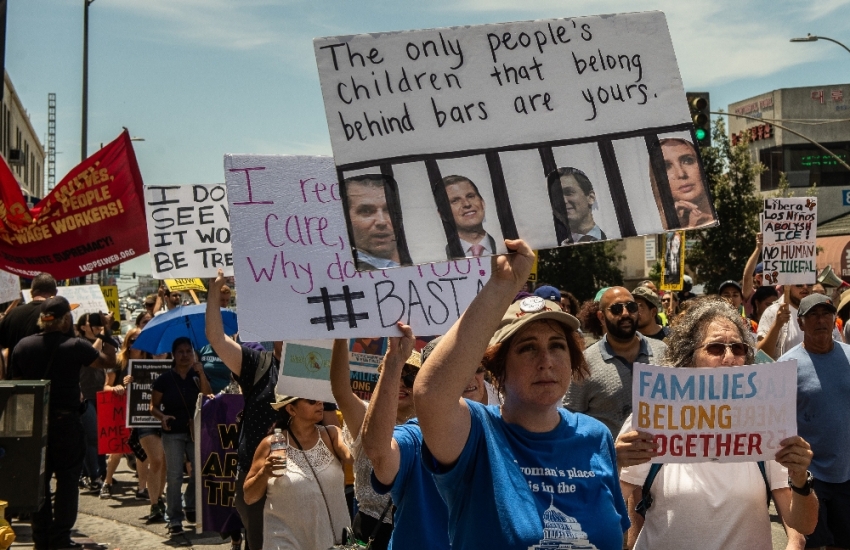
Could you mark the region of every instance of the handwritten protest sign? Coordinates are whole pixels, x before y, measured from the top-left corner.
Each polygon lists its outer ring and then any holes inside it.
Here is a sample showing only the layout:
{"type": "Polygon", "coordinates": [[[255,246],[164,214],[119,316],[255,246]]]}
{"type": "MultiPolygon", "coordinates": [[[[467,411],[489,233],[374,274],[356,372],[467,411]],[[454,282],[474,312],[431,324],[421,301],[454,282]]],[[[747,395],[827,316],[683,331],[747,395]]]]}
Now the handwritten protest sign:
{"type": "Polygon", "coordinates": [[[296,341],[284,342],[281,354],[281,369],[276,389],[279,394],[329,402],[335,402],[330,385],[330,365],[332,345],[332,340],[318,340],[316,341],[296,341]]]}
{"type": "Polygon", "coordinates": [[[5,271],[0,270],[0,303],[3,303],[15,300],[21,298],[21,289],[19,276],[5,271]]]}
{"type": "Polygon", "coordinates": [[[127,443],[130,433],[125,421],[126,395],[120,395],[110,391],[97,392],[98,454],[105,454],[119,453],[123,454],[132,452],[127,443]]]}
{"type": "Polygon", "coordinates": [[[117,321],[121,320],[119,293],[117,286],[101,286],[101,291],[108,309],[113,314],[113,318],[117,321]]]}
{"type": "Polygon", "coordinates": [[[503,239],[522,237],[535,249],[715,225],[716,218],[696,147],[692,124],[664,13],[639,13],[319,38],[313,40],[332,146],[358,269],[367,270],[505,252],[503,239]],[[359,208],[368,195],[388,219],[381,231],[363,231],[366,214],[359,208]]]}
{"type": "Polygon", "coordinates": [[[127,396],[126,425],[132,428],[155,427],[161,427],[161,423],[150,414],[150,405],[152,394],[152,386],[157,377],[171,368],[171,360],[148,360],[129,360],[128,374],[133,375],[133,381],[127,388],[127,396]]]}
{"type": "Polygon", "coordinates": [[[796,361],[784,361],[766,365],[708,368],[675,368],[641,364],[635,364],[632,386],[632,428],[653,434],[659,446],[659,455],[651,460],[656,463],[717,462],[747,462],[773,459],[781,440],[796,434],[796,361]]]}
{"type": "Polygon", "coordinates": [[[335,168],[331,157],[229,156],[225,156],[225,172],[231,209],[234,267],[239,285],[239,326],[242,339],[255,341],[388,336],[399,334],[395,324],[399,320],[411,325],[416,334],[443,334],[456,321],[489,277],[489,260],[473,258],[400,270],[366,273],[356,271],[347,240],[335,168]]]}
{"type": "MultiPolygon", "coordinates": [[[[80,285],[76,286],[61,286],[57,287],[57,295],[62,296],[67,299],[70,304],[78,304],[80,306],[72,311],[72,316],[75,322],[82,315],[86,313],[96,313],[100,312],[106,314],[109,309],[100,286],[96,285],[80,285]]],[[[22,292],[25,303],[29,303],[32,299],[31,291],[25,288],[22,292]]]]}
{"type": "Polygon", "coordinates": [[[196,408],[195,425],[196,462],[199,466],[195,472],[196,478],[196,500],[200,505],[202,512],[197,530],[227,533],[237,531],[242,527],[235,505],[236,480],[238,459],[237,455],[239,437],[236,421],[237,416],[244,406],[244,400],[242,395],[217,395],[214,399],[202,398],[203,404],[196,408]]]}
{"type": "Polygon", "coordinates": [[[176,291],[184,291],[193,290],[206,291],[206,289],[201,278],[181,278],[179,279],[165,279],[165,283],[169,290],[173,292],[176,291]]]}
{"type": "Polygon", "coordinates": [[[772,198],[764,200],[764,210],[761,220],[761,229],[763,236],[763,278],[769,284],[813,284],[817,278],[816,256],[817,199],[812,197],[797,197],[793,198],[772,198]]]}
{"type": "Polygon", "coordinates": [[[679,291],[683,289],[684,282],[685,248],[685,235],[683,231],[668,232],[664,237],[665,251],[662,261],[662,274],[660,288],[665,291],[679,291]]]}
{"type": "Polygon", "coordinates": [[[230,240],[229,210],[224,185],[209,185],[145,186],[145,202],[152,274],[156,278],[214,277],[220,267],[228,277],[233,274],[230,240]]]}

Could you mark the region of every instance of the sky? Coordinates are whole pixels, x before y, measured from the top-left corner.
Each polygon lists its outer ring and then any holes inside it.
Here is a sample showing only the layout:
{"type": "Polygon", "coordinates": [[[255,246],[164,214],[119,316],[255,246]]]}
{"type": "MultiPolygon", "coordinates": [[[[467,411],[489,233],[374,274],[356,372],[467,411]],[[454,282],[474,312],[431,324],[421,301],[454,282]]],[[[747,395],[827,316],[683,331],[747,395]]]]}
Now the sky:
{"type": "MultiPolygon", "coordinates": [[[[789,38],[809,33],[833,38],[850,45],[847,23],[850,0],[821,0],[816,3],[782,0],[570,0],[433,0],[413,2],[404,0],[97,0],[89,7],[89,153],[118,136],[124,126],[143,141],[134,144],[145,184],[153,185],[223,182],[223,155],[227,153],[282,154],[332,154],[312,45],[315,37],[638,11],[661,10],[666,14],[685,90],[711,92],[712,110],[778,88],[850,82],[850,53],[830,42],[790,43],[789,38]]],[[[57,181],[80,161],[83,0],[8,0],[6,68],[40,138],[46,143],[48,93],[57,93],[57,181]]]]}

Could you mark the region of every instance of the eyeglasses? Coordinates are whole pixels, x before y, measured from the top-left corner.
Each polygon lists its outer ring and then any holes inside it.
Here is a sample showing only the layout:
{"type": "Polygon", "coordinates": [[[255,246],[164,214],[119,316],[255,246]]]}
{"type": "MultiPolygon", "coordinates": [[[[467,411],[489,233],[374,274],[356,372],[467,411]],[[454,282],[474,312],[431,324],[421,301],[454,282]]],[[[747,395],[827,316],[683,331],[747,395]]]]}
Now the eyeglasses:
{"type": "Polygon", "coordinates": [[[401,380],[405,387],[409,388],[413,388],[414,382],[418,374],[418,369],[417,371],[410,373],[402,375],[401,380]]]}
{"type": "Polygon", "coordinates": [[[725,355],[727,349],[731,350],[733,355],[739,357],[746,356],[750,348],[748,345],[742,342],[725,343],[719,342],[713,342],[701,346],[710,356],[721,356],[725,355]]]}
{"type": "Polygon", "coordinates": [[[660,301],[662,301],[662,303],[668,303],[672,300],[669,298],[664,298],[660,301]]]}
{"type": "Polygon", "coordinates": [[[622,315],[624,307],[629,313],[636,313],[638,310],[638,304],[633,301],[628,302],[615,304],[607,308],[613,314],[617,316],[622,315]]]}

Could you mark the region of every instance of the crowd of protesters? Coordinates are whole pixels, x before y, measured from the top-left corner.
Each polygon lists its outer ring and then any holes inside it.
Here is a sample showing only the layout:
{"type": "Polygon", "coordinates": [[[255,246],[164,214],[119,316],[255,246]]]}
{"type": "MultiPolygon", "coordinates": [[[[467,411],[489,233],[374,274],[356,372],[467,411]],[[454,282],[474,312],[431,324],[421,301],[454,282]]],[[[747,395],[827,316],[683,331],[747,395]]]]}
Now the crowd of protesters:
{"type": "MultiPolygon", "coordinates": [[[[134,497],[151,502],[147,522],[164,522],[174,538],[195,518],[191,421],[198,396],[241,392],[245,405],[239,421],[235,506],[241,525],[225,533],[234,549],[323,549],[360,540],[372,549],[504,548],[509,549],[591,549],[772,548],[767,494],[789,535],[787,549],[850,547],[850,351],[843,334],[850,311],[850,291],[828,296],[820,285],[792,285],[785,289],[762,285],[759,239],[740,280],[724,281],[712,295],[697,295],[688,275],[683,290],[662,292],[647,280],[632,289],[616,286],[602,289],[586,303],[550,285],[526,286],[534,257],[526,243],[505,241],[512,254],[497,257],[490,278],[452,329],[417,352],[411,327],[398,322],[400,336],[389,338],[371,400],[361,401],[350,385],[348,340],[334,341],[330,379],[336,405],[281,392],[278,382],[282,342],[268,349],[225,333],[221,309],[230,305],[231,293],[222,274],[209,283],[205,321],[208,346],[196,351],[190,339],[176,338],[170,348],[171,369],[153,383],[151,413],[162,425],[157,429],[133,429],[131,440],[138,483],[134,497]],[[646,363],[681,368],[730,367],[788,359],[797,360],[797,434],[783,440],[774,459],[762,462],[649,465],[658,450],[651,434],[631,429],[633,364],[646,363]]],[[[6,378],[43,378],[52,380],[46,470],[56,481],[53,497],[31,518],[36,549],[74,547],[70,539],[80,491],[111,499],[121,455],[97,456],[96,392],[125,393],[128,360],[153,357],[132,347],[147,323],[161,312],[181,306],[182,295],[164,290],[145,299],[145,309],[121,341],[111,335],[111,317],[88,314],[71,323],[71,304],[56,295],[55,280],[42,273],[32,283],[33,301],[10,311],[0,323],[0,343],[8,352],[6,378]]]]}

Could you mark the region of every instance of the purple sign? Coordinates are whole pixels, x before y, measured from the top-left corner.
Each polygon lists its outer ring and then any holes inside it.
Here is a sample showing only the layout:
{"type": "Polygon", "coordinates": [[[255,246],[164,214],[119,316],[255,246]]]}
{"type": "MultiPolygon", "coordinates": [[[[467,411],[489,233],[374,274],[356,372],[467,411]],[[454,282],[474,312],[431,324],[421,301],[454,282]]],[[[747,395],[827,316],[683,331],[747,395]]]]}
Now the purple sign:
{"type": "Polygon", "coordinates": [[[196,461],[200,468],[200,490],[203,530],[224,533],[233,532],[241,529],[242,524],[235,507],[235,498],[237,467],[238,435],[236,420],[237,415],[244,407],[244,396],[224,394],[212,399],[205,399],[201,409],[200,436],[200,451],[196,461]]]}

